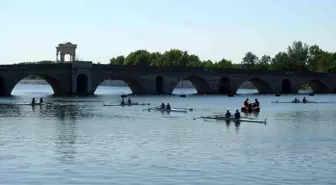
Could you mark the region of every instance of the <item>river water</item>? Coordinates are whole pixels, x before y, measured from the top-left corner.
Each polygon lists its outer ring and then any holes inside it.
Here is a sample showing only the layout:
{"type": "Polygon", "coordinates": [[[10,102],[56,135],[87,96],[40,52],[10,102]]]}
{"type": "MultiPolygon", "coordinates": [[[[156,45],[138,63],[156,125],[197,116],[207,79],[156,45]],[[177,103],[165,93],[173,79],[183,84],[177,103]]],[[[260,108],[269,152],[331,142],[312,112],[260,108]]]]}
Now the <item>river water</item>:
{"type": "MultiPolygon", "coordinates": [[[[336,104],[272,104],[271,101],[278,100],[287,101],[292,100],[294,96],[285,96],[241,94],[234,97],[220,96],[206,96],[188,95],[185,99],[178,96],[133,96],[133,102],[151,103],[151,105],[158,105],[162,102],[170,102],[172,107],[186,107],[196,109],[186,114],[178,113],[162,114],[158,112],[143,111],[147,106],[115,107],[104,107],[103,103],[117,102],[122,92],[128,93],[129,89],[122,87],[100,87],[95,96],[61,98],[50,96],[52,90],[48,85],[17,85],[13,93],[13,97],[0,99],[1,102],[29,102],[32,97],[44,97],[46,102],[54,102],[54,104],[44,106],[0,105],[0,184],[12,185],[59,184],[193,184],[256,184],[336,184],[336,104]],[[261,119],[267,118],[267,124],[253,123],[229,124],[219,121],[206,121],[192,118],[223,112],[227,109],[235,110],[240,107],[247,96],[251,99],[258,98],[261,104],[261,111],[259,115],[252,115],[261,119]]],[[[316,101],[326,101],[335,100],[335,95],[316,95],[307,98],[316,101]]],[[[178,89],[175,93],[193,93],[194,89],[178,89]]],[[[239,92],[250,92],[243,89],[239,92]]]]}

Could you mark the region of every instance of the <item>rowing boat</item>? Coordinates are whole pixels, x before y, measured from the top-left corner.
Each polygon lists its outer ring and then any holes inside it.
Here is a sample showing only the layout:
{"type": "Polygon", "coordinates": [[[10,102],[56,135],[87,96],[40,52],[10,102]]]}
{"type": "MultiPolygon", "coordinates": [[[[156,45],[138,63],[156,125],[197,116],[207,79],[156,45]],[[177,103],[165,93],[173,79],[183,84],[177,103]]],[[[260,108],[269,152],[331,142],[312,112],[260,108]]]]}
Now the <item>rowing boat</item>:
{"type": "Polygon", "coordinates": [[[317,102],[313,101],[301,102],[302,101],[298,102],[290,101],[289,102],[281,101],[272,101],[272,103],[301,103],[305,104],[310,103],[336,103],[332,101],[328,102],[317,102]]]}
{"type": "Polygon", "coordinates": [[[31,106],[38,105],[42,105],[53,104],[51,103],[34,103],[36,104],[28,103],[0,103],[0,105],[27,105],[31,106]]]}
{"type": "Polygon", "coordinates": [[[246,122],[261,123],[265,123],[266,125],[266,119],[264,120],[258,120],[250,119],[246,119],[240,118],[242,119],[236,119],[232,117],[230,118],[228,118],[224,116],[203,116],[200,118],[207,119],[222,120],[226,121],[241,122],[246,122]]]}
{"type": "Polygon", "coordinates": [[[10,105],[25,105],[32,106],[43,105],[47,105],[44,103],[34,103],[36,104],[28,103],[14,103],[12,104],[7,104],[10,105]]]}
{"type": "Polygon", "coordinates": [[[105,106],[133,106],[140,105],[144,106],[147,105],[151,105],[148,103],[132,103],[128,104],[130,103],[127,103],[123,104],[102,104],[105,106]]]}
{"type": "Polygon", "coordinates": [[[159,108],[154,108],[156,107],[152,108],[148,108],[148,111],[155,110],[155,111],[168,112],[174,112],[187,113],[187,110],[173,109],[159,108]]]}

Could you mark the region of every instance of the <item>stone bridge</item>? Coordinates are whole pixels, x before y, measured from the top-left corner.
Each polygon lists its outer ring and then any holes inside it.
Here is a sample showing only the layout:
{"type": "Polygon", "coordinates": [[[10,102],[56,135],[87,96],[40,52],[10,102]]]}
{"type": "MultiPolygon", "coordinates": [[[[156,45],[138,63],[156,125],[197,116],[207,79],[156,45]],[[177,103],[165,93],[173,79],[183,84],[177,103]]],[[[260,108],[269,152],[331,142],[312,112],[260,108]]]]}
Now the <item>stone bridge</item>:
{"type": "Polygon", "coordinates": [[[122,80],[127,83],[134,94],[171,94],[179,82],[183,80],[189,80],[195,87],[199,94],[228,94],[232,95],[236,93],[243,82],[251,81],[261,94],[293,94],[298,93],[300,85],[309,84],[315,93],[336,93],[336,88],[335,73],[323,73],[307,72],[303,73],[280,71],[257,70],[237,69],[217,69],[195,68],[183,68],[173,67],[169,68],[138,66],[121,66],[97,64],[92,64],[92,62],[74,62],[72,63],[38,64],[10,65],[0,65],[0,96],[9,96],[16,85],[19,81],[28,76],[33,75],[39,76],[48,82],[52,88],[55,95],[62,96],[77,94],[93,94],[99,85],[105,80],[122,80]]]}

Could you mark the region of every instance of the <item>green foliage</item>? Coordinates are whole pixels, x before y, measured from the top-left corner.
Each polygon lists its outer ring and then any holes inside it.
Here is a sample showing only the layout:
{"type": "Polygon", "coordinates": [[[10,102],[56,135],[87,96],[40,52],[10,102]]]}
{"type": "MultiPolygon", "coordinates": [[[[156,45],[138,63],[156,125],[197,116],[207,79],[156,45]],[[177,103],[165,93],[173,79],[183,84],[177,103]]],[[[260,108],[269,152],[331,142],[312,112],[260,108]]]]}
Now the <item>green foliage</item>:
{"type": "Polygon", "coordinates": [[[287,49],[286,51],[281,51],[272,57],[268,55],[264,55],[260,58],[252,52],[247,52],[242,59],[241,63],[237,64],[232,63],[232,61],[224,58],[218,61],[204,60],[202,62],[198,56],[178,49],[173,49],[163,52],[165,53],[154,52],[152,53],[145,50],[139,50],[132,52],[127,56],[120,56],[110,59],[110,64],[117,65],[151,66],[170,67],[193,67],[216,68],[239,68],[263,70],[271,70],[300,71],[330,72],[336,72],[336,53],[324,51],[317,45],[308,46],[308,45],[300,41],[294,41],[287,49]]]}
{"type": "Polygon", "coordinates": [[[48,60],[43,60],[43,61],[29,62],[23,62],[17,63],[17,65],[24,64],[52,64],[56,62],[48,60]]]}
{"type": "Polygon", "coordinates": [[[214,68],[233,68],[233,65],[231,61],[223,58],[223,59],[213,64],[214,68]]]}
{"type": "Polygon", "coordinates": [[[119,56],[115,58],[111,58],[110,60],[110,64],[119,65],[124,65],[125,61],[125,57],[123,56],[119,56]]]}
{"type": "Polygon", "coordinates": [[[300,89],[305,90],[312,90],[310,84],[304,84],[300,86],[300,89]]]}
{"type": "Polygon", "coordinates": [[[125,65],[133,65],[146,66],[150,65],[150,53],[148,51],[144,50],[138,50],[134,52],[131,52],[125,59],[125,65]]]}
{"type": "Polygon", "coordinates": [[[244,57],[242,63],[242,67],[245,68],[251,69],[255,68],[255,67],[257,64],[259,60],[258,56],[251,52],[247,52],[244,57]]]}

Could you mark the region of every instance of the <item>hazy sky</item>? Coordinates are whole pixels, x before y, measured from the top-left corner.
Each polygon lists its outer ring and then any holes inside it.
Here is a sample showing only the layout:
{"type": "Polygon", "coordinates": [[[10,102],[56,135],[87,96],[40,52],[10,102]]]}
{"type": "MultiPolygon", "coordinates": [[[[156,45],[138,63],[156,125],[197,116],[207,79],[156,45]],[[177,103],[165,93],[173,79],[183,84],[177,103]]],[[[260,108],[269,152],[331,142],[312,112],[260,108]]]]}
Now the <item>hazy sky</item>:
{"type": "Polygon", "coordinates": [[[107,63],[112,56],[126,55],[130,52],[139,49],[146,49],[150,51],[163,51],[173,48],[181,49],[199,55],[202,60],[208,59],[218,60],[224,57],[238,63],[247,51],[252,51],[258,55],[267,54],[273,55],[279,51],[284,50],[295,40],[300,40],[310,44],[319,44],[324,50],[336,51],[336,0],[330,0],[91,0],[0,0],[0,63],[11,63],[24,61],[55,60],[56,56],[56,45],[69,41],[78,45],[77,53],[81,59],[103,63],[107,63]]]}

